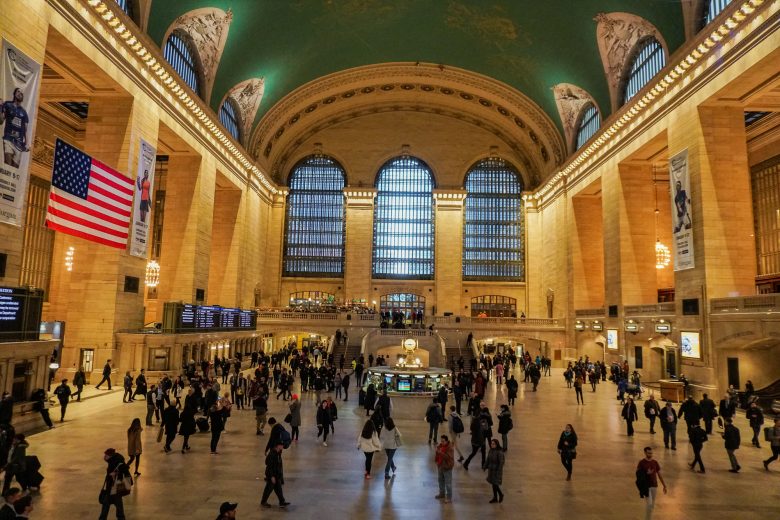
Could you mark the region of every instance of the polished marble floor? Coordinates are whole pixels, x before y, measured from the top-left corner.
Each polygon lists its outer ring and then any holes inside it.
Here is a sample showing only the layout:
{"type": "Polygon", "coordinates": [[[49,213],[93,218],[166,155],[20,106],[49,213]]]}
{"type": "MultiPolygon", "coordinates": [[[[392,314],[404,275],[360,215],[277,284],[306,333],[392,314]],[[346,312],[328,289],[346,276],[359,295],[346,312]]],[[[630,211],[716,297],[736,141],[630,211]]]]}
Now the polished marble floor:
{"type": "MultiPolygon", "coordinates": [[[[259,509],[266,438],[255,436],[253,411],[235,411],[221,440],[218,456],[209,456],[210,434],[198,434],[191,439],[192,451],[185,456],[176,450],[166,455],[155,441],[156,427],[143,432],[144,448],[137,485],[125,502],[127,519],[210,519],[216,517],[219,504],[226,500],[239,502],[238,519],[293,516],[296,520],[370,518],[455,518],[470,519],[492,514],[506,518],[543,519],[643,519],[645,506],[634,487],[634,470],[646,444],[654,447],[670,492],[660,497],[654,519],[780,519],[780,460],[766,473],[760,462],[769,455],[769,447],[752,448],[744,417],[738,420],[744,442],[737,454],[743,469],[739,475],[729,473],[727,456],[720,436],[713,436],[702,451],[707,474],[692,473],[686,465],[693,457],[680,425],[678,451],[663,450],[662,434],[649,435],[647,420],[639,421],[635,437],[626,437],[612,383],[602,383],[595,393],[585,391],[586,406],[577,406],[573,390],[567,389],[560,370],[553,370],[553,376],[544,378],[536,394],[524,385],[513,411],[515,428],[510,434],[504,480],[505,502],[489,505],[490,487],[476,463],[467,472],[457,465],[453,477],[454,503],[443,504],[433,498],[438,490],[432,449],[427,443],[427,425],[423,419],[397,421],[406,442],[396,455],[397,477],[383,481],[384,453],[374,457],[374,480],[363,480],[363,456],[354,445],[363,420],[354,395],[348,403],[341,403],[335,436],[326,449],[315,438],[313,395],[305,395],[300,442],[284,452],[286,499],[293,503],[287,511],[259,509]],[[572,423],[578,432],[580,444],[572,481],[567,483],[555,447],[564,424],[572,423]]],[[[49,431],[31,436],[29,452],[40,457],[46,479],[40,493],[35,495],[33,518],[54,519],[98,518],[97,496],[105,473],[102,451],[111,446],[126,454],[126,430],[132,418],[145,416],[145,404],[121,404],[121,394],[112,394],[70,406],[66,422],[49,431]]],[[[493,411],[505,400],[505,392],[491,385],[487,397],[493,411]]],[[[286,413],[286,402],[272,400],[270,414],[282,419],[286,413]]],[[[465,451],[468,442],[465,437],[460,444],[465,451]]]]}

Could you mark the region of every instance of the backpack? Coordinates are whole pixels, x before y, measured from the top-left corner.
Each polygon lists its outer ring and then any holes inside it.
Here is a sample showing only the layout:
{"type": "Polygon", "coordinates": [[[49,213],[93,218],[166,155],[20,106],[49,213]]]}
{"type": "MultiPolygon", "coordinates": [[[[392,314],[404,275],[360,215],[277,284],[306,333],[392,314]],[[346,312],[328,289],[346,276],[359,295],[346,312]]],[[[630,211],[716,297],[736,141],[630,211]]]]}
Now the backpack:
{"type": "Polygon", "coordinates": [[[454,418],[453,416],[453,432],[456,433],[460,433],[464,432],[464,425],[462,419],[459,417],[455,416],[454,418]]]}
{"type": "Polygon", "coordinates": [[[288,449],[291,444],[292,440],[291,435],[286,429],[282,427],[280,433],[280,440],[283,445],[284,449],[288,449]]]}
{"type": "Polygon", "coordinates": [[[481,431],[484,433],[488,432],[490,430],[490,426],[486,418],[481,418],[479,421],[481,431]]]}

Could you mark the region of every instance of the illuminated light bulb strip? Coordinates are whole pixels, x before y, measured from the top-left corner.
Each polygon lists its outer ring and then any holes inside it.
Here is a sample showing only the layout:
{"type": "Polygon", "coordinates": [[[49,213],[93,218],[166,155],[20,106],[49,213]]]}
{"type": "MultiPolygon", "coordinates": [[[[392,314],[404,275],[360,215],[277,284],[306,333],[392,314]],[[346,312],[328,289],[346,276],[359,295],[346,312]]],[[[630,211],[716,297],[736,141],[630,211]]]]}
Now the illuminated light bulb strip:
{"type": "Polygon", "coordinates": [[[531,197],[538,200],[551,191],[560,180],[573,172],[587,160],[596,151],[609,142],[611,137],[618,133],[621,128],[628,124],[648,108],[652,101],[684,77],[697,62],[706,56],[717,44],[743,24],[748,17],[755,9],[763,4],[766,0],[748,0],[740,7],[686,56],[671,70],[667,73],[640,99],[630,106],[625,106],[623,115],[608,128],[602,130],[600,135],[585,149],[578,154],[565,168],[561,170],[550,179],[535,193],[531,197]]]}
{"type": "Polygon", "coordinates": [[[233,160],[234,165],[239,165],[253,174],[258,181],[272,193],[278,193],[279,189],[273,185],[264,173],[237,147],[232,143],[228,137],[208,114],[202,110],[173,76],[169,74],[153,54],[132,33],[121,21],[108,6],[105,0],[85,0],[87,5],[95,12],[124,43],[129,51],[136,55],[154,74],[148,77],[155,81],[159,87],[171,93],[173,98],[178,98],[179,102],[203,125],[202,132],[210,137],[213,143],[224,148],[223,153],[227,158],[233,160]]]}

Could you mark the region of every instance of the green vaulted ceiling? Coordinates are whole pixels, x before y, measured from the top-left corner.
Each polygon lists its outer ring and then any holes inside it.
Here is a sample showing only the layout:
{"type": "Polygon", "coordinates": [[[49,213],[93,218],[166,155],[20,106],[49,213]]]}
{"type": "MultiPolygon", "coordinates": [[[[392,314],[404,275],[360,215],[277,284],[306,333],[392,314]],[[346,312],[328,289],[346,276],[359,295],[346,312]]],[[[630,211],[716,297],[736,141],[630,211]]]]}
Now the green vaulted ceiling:
{"type": "Polygon", "coordinates": [[[610,109],[609,92],[597,46],[595,15],[600,12],[624,11],[643,17],[658,28],[673,53],[684,41],[682,9],[679,0],[235,0],[153,0],[148,33],[160,46],[170,24],[179,16],[194,9],[212,7],[233,11],[233,19],[224,51],[216,75],[210,103],[215,110],[224,94],[237,83],[252,77],[265,77],[265,92],[258,114],[258,119],[284,96],[303,84],[327,74],[358,66],[397,61],[424,62],[456,66],[489,76],[509,84],[533,99],[561,127],[551,87],[563,82],[576,84],[591,93],[605,113],[610,109]]]}

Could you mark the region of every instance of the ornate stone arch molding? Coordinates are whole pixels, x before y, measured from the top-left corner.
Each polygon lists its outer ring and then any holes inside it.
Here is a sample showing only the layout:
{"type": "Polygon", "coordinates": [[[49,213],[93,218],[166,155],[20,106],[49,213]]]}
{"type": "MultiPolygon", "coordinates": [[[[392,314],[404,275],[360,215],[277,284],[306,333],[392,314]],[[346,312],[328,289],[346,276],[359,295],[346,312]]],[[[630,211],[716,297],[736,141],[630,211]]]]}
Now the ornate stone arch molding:
{"type": "Polygon", "coordinates": [[[499,81],[460,68],[422,63],[388,63],[350,69],[329,75],[302,86],[286,96],[267,112],[254,131],[249,148],[260,164],[277,177],[285,168],[291,156],[297,155],[296,146],[323,128],[345,120],[379,112],[412,110],[456,118],[487,129],[501,138],[512,151],[513,161],[529,177],[524,179],[529,187],[537,184],[562,163],[567,154],[564,140],[552,121],[539,106],[517,90],[499,81]]]}
{"type": "Polygon", "coordinates": [[[239,110],[238,115],[240,119],[242,143],[247,148],[252,127],[264,93],[264,78],[251,78],[236,85],[227,92],[220,101],[218,108],[229,98],[234,101],[239,110]]]}
{"type": "Polygon", "coordinates": [[[554,96],[561,120],[569,152],[574,152],[576,148],[576,140],[585,107],[591,104],[599,111],[599,116],[602,116],[601,110],[593,97],[585,90],[575,85],[568,83],[561,83],[553,87],[554,96]]]}
{"type": "Polygon", "coordinates": [[[668,59],[669,54],[667,45],[660,32],[648,21],[638,16],[629,13],[619,12],[599,13],[594,19],[597,23],[597,42],[609,89],[613,112],[619,108],[621,99],[621,93],[627,68],[634,55],[638,44],[651,37],[656,38],[661,44],[668,59]]]}
{"type": "Polygon", "coordinates": [[[180,31],[186,34],[196,49],[200,64],[203,83],[201,90],[202,97],[207,103],[210,99],[213,85],[219,63],[227,38],[229,29],[233,16],[232,10],[224,11],[217,8],[204,8],[191,11],[180,16],[174,21],[168,29],[163,40],[163,46],[172,32],[180,31]]]}

